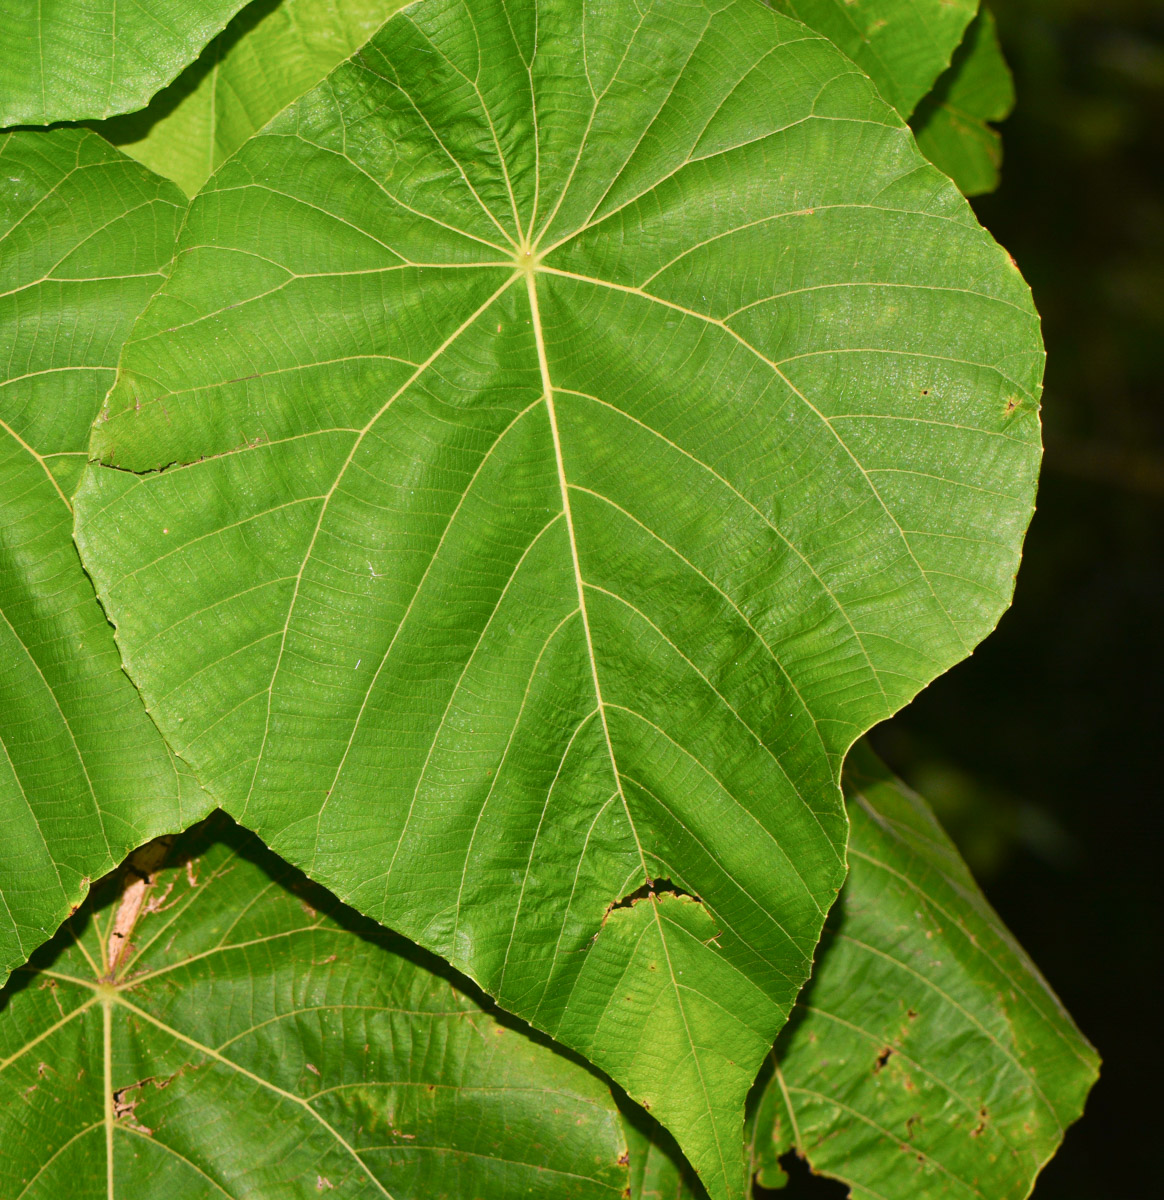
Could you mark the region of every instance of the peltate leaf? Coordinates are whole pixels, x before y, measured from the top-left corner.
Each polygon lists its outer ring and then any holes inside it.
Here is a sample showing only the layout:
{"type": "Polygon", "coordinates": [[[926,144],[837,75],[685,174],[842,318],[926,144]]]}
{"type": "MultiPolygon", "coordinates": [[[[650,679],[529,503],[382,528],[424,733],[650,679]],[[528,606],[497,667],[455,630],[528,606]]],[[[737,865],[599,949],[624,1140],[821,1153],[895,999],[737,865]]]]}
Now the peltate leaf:
{"type": "Polygon", "coordinates": [[[979,0],[773,0],[774,7],[795,17],[834,42],[873,79],[881,93],[907,119],[948,65],[967,27],[977,13],[979,0]]]}
{"type": "Polygon", "coordinates": [[[927,806],[861,746],[846,764],[846,791],[851,821],[850,876],[830,920],[814,975],[775,1049],[776,1067],[756,1114],[755,1163],[762,1181],[774,1182],[778,1155],[795,1148],[818,1171],[849,1183],[854,1200],[934,1200],[951,1197],[1023,1200],[1082,1106],[1097,1073],[1097,1057],[1039,973],[999,920],[927,806]]]}
{"type": "Polygon", "coordinates": [[[71,494],[85,462],[89,426],[111,384],[122,341],[168,268],[185,202],[178,190],[128,159],[90,132],[67,130],[0,135],[0,345],[0,739],[0,981],[45,940],[84,896],[90,880],[110,871],[134,846],[205,811],[194,786],[182,807],[174,762],[121,667],[115,641],[72,543],[71,494]]]}
{"type": "Polygon", "coordinates": [[[488,1012],[442,964],[341,906],[220,816],[188,834],[173,847],[170,866],[156,870],[157,843],[146,848],[29,966],[16,973],[0,1003],[0,1195],[36,1200],[120,1198],[291,1200],[328,1196],[414,1200],[620,1200],[628,1186],[627,1141],[609,1087],[589,1070],[488,1012]]]}
{"type": "Polygon", "coordinates": [[[129,4],[107,0],[85,5],[74,0],[0,0],[0,27],[4,32],[4,53],[0,57],[0,125],[44,125],[59,121],[99,118],[139,109],[195,59],[207,44],[244,4],[246,0],[136,0],[129,4]]]}
{"type": "Polygon", "coordinates": [[[672,1130],[713,1196],[740,1196],[745,1182],[741,1115],[747,1091],[810,968],[812,949],[844,873],[839,765],[848,746],[987,634],[1008,600],[1038,471],[1041,350],[1037,319],[1021,277],[867,79],[828,42],[753,0],[724,5],[426,0],[393,17],[369,45],[229,159],[193,204],[173,279],[140,321],[92,443],[101,460],[84,482],[76,536],[119,632],[127,666],[168,736],[223,807],[348,902],[447,958],[513,1011],[598,1064],[672,1130]]]}
{"type": "Polygon", "coordinates": [[[285,106],[320,81],[369,37],[401,4],[401,0],[258,0],[247,6],[207,48],[199,59],[142,111],[107,120],[95,126],[102,135],[153,170],[175,181],[192,196],[212,173],[243,142],[285,106]]]}
{"type": "Polygon", "coordinates": [[[989,123],[1003,121],[1012,111],[1015,101],[1014,83],[999,43],[995,19],[986,8],[971,26],[951,65],[915,112],[912,122],[918,144],[927,157],[954,180],[964,194],[972,196],[993,191],[998,185],[1002,154],[1002,139],[989,123]]]}

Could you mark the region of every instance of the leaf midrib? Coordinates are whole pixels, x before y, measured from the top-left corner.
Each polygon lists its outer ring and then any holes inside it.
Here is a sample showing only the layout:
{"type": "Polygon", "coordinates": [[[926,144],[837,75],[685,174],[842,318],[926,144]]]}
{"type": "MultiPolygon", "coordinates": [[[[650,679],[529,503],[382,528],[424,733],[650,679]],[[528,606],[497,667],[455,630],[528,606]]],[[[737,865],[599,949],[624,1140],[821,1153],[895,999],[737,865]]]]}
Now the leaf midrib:
{"type": "MultiPolygon", "coordinates": [[[[653,882],[638,829],[623,789],[622,778],[609,729],[587,606],[585,584],[580,566],[576,535],[570,500],[570,487],[565,466],[554,400],[554,388],[549,368],[537,296],[535,274],[533,268],[526,273],[527,290],[543,387],[543,399],[550,424],[563,510],[568,533],[573,571],[596,701],[615,786],[638,851],[645,881],[653,882]]],[[[692,1060],[698,1076],[706,1111],[712,1117],[711,1128],[717,1156],[725,1185],[732,1175],[727,1163],[713,1104],[696,1041],[693,1037],[654,891],[649,898],[675,1001],[688,1042],[692,1048],[692,1060]]]]}

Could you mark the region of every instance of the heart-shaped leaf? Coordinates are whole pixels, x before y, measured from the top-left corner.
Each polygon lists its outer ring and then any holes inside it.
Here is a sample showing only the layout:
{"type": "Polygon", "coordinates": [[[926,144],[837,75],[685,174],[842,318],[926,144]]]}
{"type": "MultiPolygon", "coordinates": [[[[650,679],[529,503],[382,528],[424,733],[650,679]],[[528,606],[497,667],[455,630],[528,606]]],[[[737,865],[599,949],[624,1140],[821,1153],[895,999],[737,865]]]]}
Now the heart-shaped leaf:
{"type": "Polygon", "coordinates": [[[834,42],[873,79],[883,96],[907,119],[948,65],[966,30],[978,10],[980,0],[772,0],[776,8],[795,17],[834,42]]]}
{"type": "Polygon", "coordinates": [[[912,122],[918,144],[927,157],[954,180],[966,196],[992,192],[998,185],[1002,154],[1002,139],[990,123],[1004,120],[1012,111],[1015,101],[1014,82],[1001,50],[994,16],[985,8],[969,29],[951,65],[914,114],[912,122]]]}
{"type": "MultiPolygon", "coordinates": [[[[147,1196],[178,1200],[224,1196],[255,1200],[327,1196],[419,1200],[620,1200],[629,1184],[627,1139],[608,1086],[591,1071],[485,1011],[441,963],[341,906],[222,817],[182,837],[158,871],[166,847],[153,843],[131,861],[0,995],[0,1195],[38,1200],[147,1196]]],[[[650,1154],[650,1138],[635,1131],[635,1155],[650,1154]]]]}
{"type": "Polygon", "coordinates": [[[224,807],[348,902],[448,958],[512,1010],[600,1065],[671,1129],[715,1197],[743,1193],[742,1108],[748,1088],[810,967],[812,949],[844,873],[839,763],[854,738],[904,703],[990,630],[1009,597],[1037,474],[1041,342],[1025,283],[863,75],[828,42],[753,0],[724,5],[426,0],[393,17],[358,55],[244,146],[193,203],[174,277],[140,321],[92,443],[102,460],[83,484],[77,538],[119,632],[127,666],[169,738],[224,807]]]}
{"type": "Polygon", "coordinates": [[[365,41],[401,4],[401,0],[255,0],[207,47],[202,56],[143,110],[96,124],[98,132],[155,171],[175,181],[192,196],[221,163],[282,108],[315,85],[365,41]]]}
{"type": "Polygon", "coordinates": [[[818,1171],[849,1183],[853,1200],[935,1200],[952,1197],[1022,1200],[1082,1107],[1097,1073],[1097,1057],[1038,972],[985,900],[955,849],[923,801],[892,776],[867,748],[857,747],[846,766],[846,792],[851,820],[851,874],[830,921],[814,975],[775,1049],[776,1066],[755,1116],[755,1164],[762,1182],[779,1183],[778,1156],[794,1148],[818,1171]]]}
{"type": "Polygon", "coordinates": [[[174,762],[123,671],[112,634],[73,546],[71,494],[85,462],[89,426],[113,380],[117,357],[127,332],[168,268],[185,203],[177,188],[142,169],[91,132],[64,129],[51,132],[19,132],[0,136],[0,351],[0,744],[0,981],[52,933],[84,896],[90,879],[107,873],[136,845],[207,810],[192,781],[183,805],[174,762]]]}
{"type": "Polygon", "coordinates": [[[4,33],[4,52],[0,57],[0,125],[44,125],[59,121],[99,118],[139,109],[195,59],[247,0],[136,0],[118,5],[117,0],[82,4],[74,0],[0,0],[0,26],[4,33]]]}

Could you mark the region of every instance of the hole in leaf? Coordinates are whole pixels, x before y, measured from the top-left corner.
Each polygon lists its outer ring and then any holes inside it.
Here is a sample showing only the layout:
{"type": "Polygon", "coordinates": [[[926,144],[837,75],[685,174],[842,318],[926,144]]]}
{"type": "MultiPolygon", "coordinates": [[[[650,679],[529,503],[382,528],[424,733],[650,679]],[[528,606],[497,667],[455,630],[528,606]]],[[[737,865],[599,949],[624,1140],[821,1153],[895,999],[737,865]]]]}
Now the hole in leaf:
{"type": "Polygon", "coordinates": [[[754,1200],[845,1200],[849,1195],[849,1189],[847,1185],[814,1173],[806,1161],[794,1152],[789,1152],[779,1160],[788,1177],[787,1183],[780,1190],[770,1190],[757,1185],[754,1189],[754,1200]]]}
{"type": "Polygon", "coordinates": [[[685,897],[701,904],[702,899],[666,878],[660,878],[645,883],[638,888],[608,906],[605,916],[618,909],[630,908],[640,901],[656,895],[669,895],[685,897]]]}

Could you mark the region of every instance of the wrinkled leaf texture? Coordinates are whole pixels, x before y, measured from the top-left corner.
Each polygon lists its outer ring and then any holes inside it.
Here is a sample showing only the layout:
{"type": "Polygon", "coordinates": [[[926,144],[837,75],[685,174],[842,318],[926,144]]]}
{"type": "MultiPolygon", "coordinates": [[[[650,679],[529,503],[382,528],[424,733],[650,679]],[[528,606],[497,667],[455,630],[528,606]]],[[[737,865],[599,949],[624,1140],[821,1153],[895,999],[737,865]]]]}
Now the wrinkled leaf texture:
{"type": "Polygon", "coordinates": [[[794,1148],[817,1171],[849,1183],[853,1200],[935,1200],[950,1197],[1022,1200],[1078,1115],[1097,1074],[1098,1058],[1030,960],[998,919],[925,802],[893,776],[865,746],[856,747],[845,765],[845,789],[851,821],[849,877],[822,941],[816,969],[774,1051],[775,1067],[754,1115],[754,1163],[762,1183],[779,1184],[778,1156],[794,1148]]]}
{"type": "Polygon", "coordinates": [[[1004,120],[1014,108],[1015,94],[1012,76],[1003,55],[993,14],[985,8],[969,29],[950,67],[915,112],[912,123],[920,149],[960,187],[964,194],[972,196],[992,191],[998,187],[1002,155],[1002,138],[990,123],[1004,120]]]}
{"type": "Polygon", "coordinates": [[[134,0],[130,3],[106,0],[83,3],[73,0],[0,0],[0,26],[5,38],[0,63],[0,126],[36,125],[109,116],[138,109],[200,55],[206,45],[244,4],[246,0],[134,0]]]}
{"type": "Polygon", "coordinates": [[[0,364],[0,763],[0,981],[50,935],[84,897],[90,880],[110,871],[134,846],[205,814],[207,803],[189,777],[184,780],[121,666],[113,636],[73,545],[71,496],[86,459],[89,426],[112,382],[123,339],[168,268],[185,202],[178,190],[130,161],[91,132],[66,130],[0,134],[0,364]]]}
{"type": "MultiPolygon", "coordinates": [[[[333,1196],[406,1200],[622,1200],[630,1183],[627,1133],[607,1084],[587,1068],[493,1014],[443,964],[341,906],[220,815],[181,838],[148,888],[136,872],[119,873],[0,995],[0,1195],[36,1200],[130,1197],[265,1200],[333,1196]]],[[[648,1134],[634,1132],[636,1155],[659,1158],[648,1134]]]]}
{"type": "Polygon", "coordinates": [[[872,78],[884,98],[906,119],[948,65],[978,7],[978,0],[773,0],[774,6],[830,39],[872,78]]]}
{"type": "Polygon", "coordinates": [[[424,0],[392,18],[364,49],[242,147],[193,203],[173,276],[135,327],[91,445],[99,458],[79,492],[77,538],[151,713],[218,803],[347,902],[447,958],[510,1009],[598,1064],[670,1128],[715,1198],[743,1194],[742,1107],[748,1089],[807,974],[824,916],[843,878],[846,826],[837,777],[845,750],[985,636],[1008,601],[1037,477],[1042,346],[1024,281],[863,75],[826,40],[751,0],[718,5],[424,0]]]}
{"type": "Polygon", "coordinates": [[[249,137],[288,104],[317,83],[364,42],[401,4],[401,0],[255,0],[209,45],[197,61],[141,111],[101,122],[94,126],[103,136],[156,172],[175,181],[192,196],[215,169],[249,137]]]}

